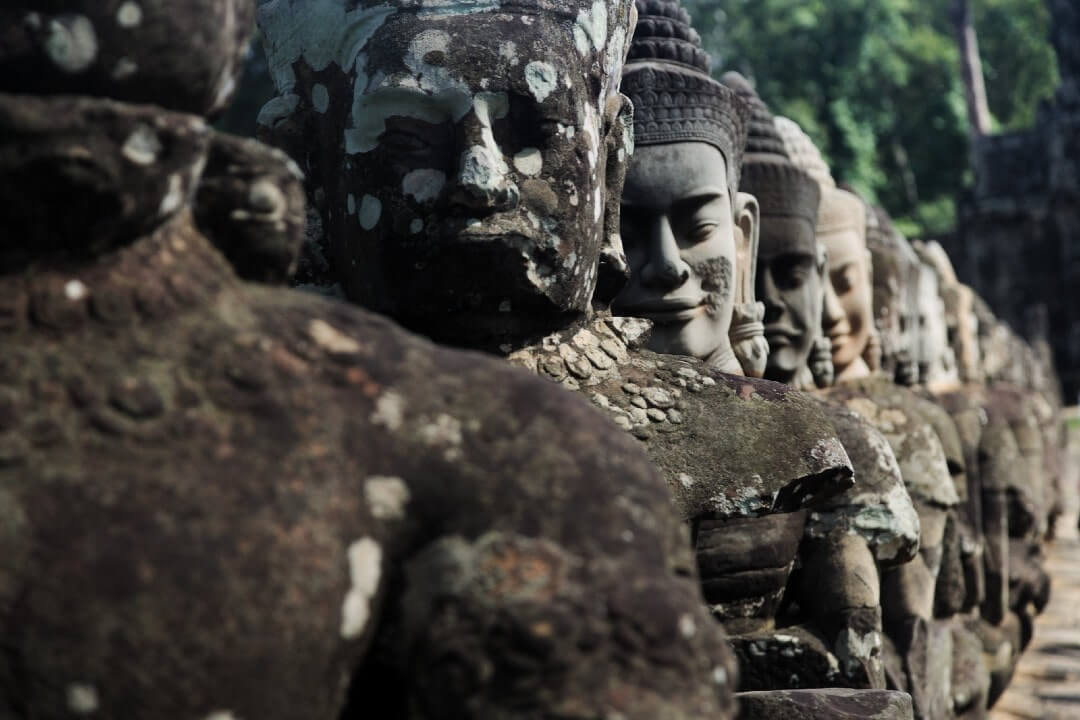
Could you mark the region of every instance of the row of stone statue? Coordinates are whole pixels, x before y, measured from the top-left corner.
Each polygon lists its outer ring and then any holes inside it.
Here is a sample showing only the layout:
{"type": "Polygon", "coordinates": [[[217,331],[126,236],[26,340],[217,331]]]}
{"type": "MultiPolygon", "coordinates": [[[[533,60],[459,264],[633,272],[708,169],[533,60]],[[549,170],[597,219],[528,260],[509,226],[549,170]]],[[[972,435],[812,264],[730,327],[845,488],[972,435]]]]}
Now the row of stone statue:
{"type": "Polygon", "coordinates": [[[561,719],[982,718],[1006,685],[1050,590],[1040,553],[1058,507],[1059,396],[1048,361],[1002,324],[956,276],[938,244],[907,242],[884,213],[838,185],[810,139],[793,122],[773,116],[740,75],[712,79],[710,61],[678,0],[282,0],[170,3],[165,0],[16,0],[0,13],[0,523],[5,562],[0,563],[0,706],[9,717],[561,719]],[[278,94],[258,116],[264,144],[219,133],[205,123],[232,95],[255,14],[278,94]]]}

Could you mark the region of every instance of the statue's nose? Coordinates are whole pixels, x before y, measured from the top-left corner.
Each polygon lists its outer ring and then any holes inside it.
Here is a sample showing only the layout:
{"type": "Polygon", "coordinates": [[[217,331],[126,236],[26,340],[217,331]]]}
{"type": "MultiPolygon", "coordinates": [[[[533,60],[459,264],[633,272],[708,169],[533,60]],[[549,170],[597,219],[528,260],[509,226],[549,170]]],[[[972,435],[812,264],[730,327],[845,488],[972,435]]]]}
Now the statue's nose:
{"type": "Polygon", "coordinates": [[[461,136],[464,148],[458,166],[454,184],[450,196],[451,202],[475,212],[492,212],[505,211],[516,207],[519,197],[518,189],[509,176],[510,171],[505,156],[494,137],[489,110],[482,107],[470,112],[461,122],[461,136]]]}
{"type": "Polygon", "coordinates": [[[451,202],[472,210],[493,212],[509,210],[516,206],[519,196],[517,188],[506,176],[507,171],[505,162],[497,148],[493,149],[482,145],[473,145],[464,151],[460,161],[456,181],[451,193],[451,202]]]}
{"type": "Polygon", "coordinates": [[[657,220],[651,232],[649,251],[649,260],[641,270],[641,281],[642,285],[667,291],[679,288],[689,280],[690,268],[682,258],[669,220],[665,215],[657,220]]]}

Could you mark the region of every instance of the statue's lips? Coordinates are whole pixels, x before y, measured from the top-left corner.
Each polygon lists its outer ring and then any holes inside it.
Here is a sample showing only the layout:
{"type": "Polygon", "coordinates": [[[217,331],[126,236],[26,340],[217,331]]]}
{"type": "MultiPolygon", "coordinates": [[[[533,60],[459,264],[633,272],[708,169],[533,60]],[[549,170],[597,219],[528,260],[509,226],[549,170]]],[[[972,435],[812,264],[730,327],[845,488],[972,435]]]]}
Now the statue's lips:
{"type": "Polygon", "coordinates": [[[832,345],[834,351],[846,345],[851,340],[851,336],[847,333],[833,333],[829,335],[829,339],[832,345]]]}
{"type": "Polygon", "coordinates": [[[691,320],[699,316],[705,309],[705,298],[672,297],[646,301],[628,305],[620,306],[619,311],[623,315],[648,319],[660,324],[672,324],[691,320]]]}
{"type": "Polygon", "coordinates": [[[782,346],[794,345],[800,334],[789,328],[783,326],[767,325],[765,329],[765,337],[770,346],[774,348],[782,346]]]}

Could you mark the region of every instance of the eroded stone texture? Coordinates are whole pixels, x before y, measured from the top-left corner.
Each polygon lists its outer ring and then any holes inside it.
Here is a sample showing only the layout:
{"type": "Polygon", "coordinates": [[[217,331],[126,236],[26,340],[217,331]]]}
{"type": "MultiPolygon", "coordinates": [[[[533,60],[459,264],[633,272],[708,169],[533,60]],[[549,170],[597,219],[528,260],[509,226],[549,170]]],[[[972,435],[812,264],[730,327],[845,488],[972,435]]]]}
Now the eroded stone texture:
{"type": "MultiPolygon", "coordinates": [[[[629,2],[569,4],[517,3],[500,14],[498,4],[477,4],[470,13],[450,13],[438,2],[387,7],[362,1],[340,20],[359,34],[345,59],[318,54],[337,32],[325,24],[304,25],[289,5],[270,2],[259,10],[273,65],[279,57],[278,99],[263,111],[265,130],[308,169],[308,187],[323,219],[331,267],[350,300],[382,309],[421,331],[462,346],[488,350],[592,399],[614,422],[640,439],[667,479],[680,513],[697,531],[702,567],[708,567],[724,524],[790,514],[776,521],[785,540],[801,533],[805,510],[851,485],[850,463],[826,417],[811,398],[774,383],[721,374],[700,360],[642,351],[650,323],[607,315],[606,307],[625,282],[626,261],[618,243],[619,198],[633,131],[628,102],[615,91],[630,29],[629,2]]],[[[702,576],[716,617],[768,625],[785,588],[797,545],[784,544],[785,554],[745,573],[715,562],[716,575],[702,576]]]]}
{"type": "Polygon", "coordinates": [[[167,0],[50,0],[43,2],[13,1],[0,6],[0,91],[10,93],[89,95],[134,103],[148,103],[201,115],[222,109],[231,97],[240,71],[253,17],[253,3],[243,1],[191,0],[181,6],[167,0]]]}
{"type": "Polygon", "coordinates": [[[439,2],[319,2],[309,7],[273,0],[260,4],[258,16],[278,94],[261,112],[262,135],[287,151],[307,174],[308,192],[321,216],[326,255],[349,300],[383,312],[436,339],[500,352],[502,345],[522,346],[589,314],[597,286],[612,294],[610,274],[624,280],[626,264],[618,244],[618,203],[608,203],[609,192],[618,197],[632,140],[628,102],[616,91],[631,31],[631,2],[577,0],[571,3],[525,2],[479,2],[459,7],[439,2]]]}
{"type": "Polygon", "coordinates": [[[194,206],[195,218],[200,230],[209,237],[226,256],[242,278],[253,281],[283,283],[294,273],[304,231],[305,203],[301,174],[295,164],[279,151],[252,140],[246,140],[215,132],[211,137],[209,157],[200,182],[194,206]]]}
{"type": "Polygon", "coordinates": [[[540,345],[510,354],[510,361],[587,395],[619,424],[643,441],[655,463],[665,472],[681,512],[688,519],[710,516],[719,520],[762,516],[776,512],[791,512],[819,504],[851,485],[849,460],[824,412],[813,398],[777,383],[719,373],[693,358],[659,355],[637,347],[632,333],[642,322],[618,318],[611,320],[600,319],[572,334],[551,336],[540,345]],[[782,447],[776,447],[776,437],[790,438],[782,447]]]}
{"type": "Polygon", "coordinates": [[[864,416],[887,438],[896,455],[905,484],[919,515],[920,549],[914,561],[885,571],[882,576],[882,603],[884,627],[891,640],[883,650],[890,687],[907,690],[914,698],[917,718],[953,717],[954,705],[950,687],[953,670],[952,632],[938,629],[936,617],[949,617],[963,608],[966,595],[963,553],[956,510],[960,500],[956,480],[950,472],[950,460],[966,492],[966,479],[963,475],[964,457],[957,432],[944,410],[910,391],[876,376],[859,381],[851,381],[831,390],[827,396],[864,416]],[[946,452],[940,437],[944,437],[951,450],[946,452]],[[941,426],[941,435],[934,429],[941,426]]]}
{"type": "MultiPolygon", "coordinates": [[[[489,358],[434,347],[377,316],[308,295],[241,283],[231,264],[196,227],[192,208],[211,137],[199,118],[94,98],[0,95],[0,192],[6,237],[0,261],[0,511],[5,553],[0,582],[5,651],[0,662],[0,704],[19,716],[50,717],[277,718],[443,716],[498,719],[526,707],[539,717],[731,718],[735,667],[719,628],[702,605],[684,527],[668,509],[669,494],[633,438],[611,427],[586,403],[489,358]]],[[[240,171],[212,175],[231,198],[247,157],[260,163],[273,155],[244,152],[240,171]]],[[[197,56],[203,38],[169,37],[197,56]]],[[[123,4],[121,23],[137,26],[138,8],[123,4]]],[[[286,223],[279,238],[295,245],[294,224],[286,223]]],[[[282,271],[271,252],[269,276],[282,271]]]]}
{"type": "Polygon", "coordinates": [[[823,689],[819,690],[787,690],[767,692],[744,692],[737,695],[743,720],[815,720],[822,718],[841,720],[909,720],[912,716],[911,697],[902,692],[884,691],[869,692],[840,689],[823,689]]]}
{"type": "Polygon", "coordinates": [[[633,439],[599,421],[585,405],[494,362],[433,348],[374,317],[315,298],[240,285],[183,214],[150,238],[83,268],[4,278],[2,297],[24,308],[6,334],[3,385],[22,409],[2,434],[9,557],[2,579],[8,639],[4,676],[36,678],[2,690],[7,700],[43,716],[59,716],[67,682],[94,686],[101,713],[186,718],[228,708],[239,717],[303,717],[402,711],[405,703],[469,708],[470,717],[490,717],[503,702],[555,708],[568,715],[617,711],[629,717],[725,715],[724,696],[735,670],[695,587],[688,553],[662,483],[654,481],[633,439]],[[445,577],[424,570],[436,607],[390,593],[407,571],[437,560],[456,569],[445,577]],[[46,299],[71,310],[64,332],[40,324],[31,311],[46,299]],[[516,672],[549,679],[507,692],[500,672],[512,664],[516,672]],[[133,308],[125,323],[112,327],[94,311],[103,302],[133,308]],[[616,657],[640,656],[641,684],[616,657]],[[77,279],[88,291],[73,301],[64,287],[77,279]],[[142,294],[157,287],[153,311],[139,306],[142,294]],[[396,649],[396,654],[364,655],[369,643],[396,649]],[[382,619],[406,612],[396,631],[382,619]],[[552,663],[567,673],[550,679],[552,663]]]}

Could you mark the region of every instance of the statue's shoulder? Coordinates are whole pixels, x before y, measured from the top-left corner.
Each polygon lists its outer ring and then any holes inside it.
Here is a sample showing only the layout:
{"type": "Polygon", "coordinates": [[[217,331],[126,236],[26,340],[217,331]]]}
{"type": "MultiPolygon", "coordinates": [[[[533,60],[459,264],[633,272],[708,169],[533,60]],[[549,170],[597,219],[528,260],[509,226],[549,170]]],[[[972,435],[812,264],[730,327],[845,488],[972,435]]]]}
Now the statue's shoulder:
{"type": "Polygon", "coordinates": [[[851,485],[851,464],[827,416],[813,397],[778,383],[720,373],[694,358],[656,354],[641,347],[648,323],[622,318],[607,318],[575,332],[556,336],[511,356],[511,361],[585,395],[618,426],[643,442],[654,463],[664,472],[685,516],[695,516],[704,512],[736,517],[797,510],[823,500],[851,485]]]}

